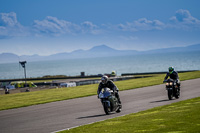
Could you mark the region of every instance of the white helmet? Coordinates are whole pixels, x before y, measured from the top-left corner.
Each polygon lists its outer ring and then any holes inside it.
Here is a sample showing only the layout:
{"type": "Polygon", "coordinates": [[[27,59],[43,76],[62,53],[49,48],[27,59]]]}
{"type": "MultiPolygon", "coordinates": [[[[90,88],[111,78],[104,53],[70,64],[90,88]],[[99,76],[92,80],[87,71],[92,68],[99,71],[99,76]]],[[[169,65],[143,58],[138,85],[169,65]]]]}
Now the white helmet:
{"type": "Polygon", "coordinates": [[[105,74],[104,76],[102,76],[101,80],[102,84],[106,84],[108,80],[108,78],[105,74]]]}

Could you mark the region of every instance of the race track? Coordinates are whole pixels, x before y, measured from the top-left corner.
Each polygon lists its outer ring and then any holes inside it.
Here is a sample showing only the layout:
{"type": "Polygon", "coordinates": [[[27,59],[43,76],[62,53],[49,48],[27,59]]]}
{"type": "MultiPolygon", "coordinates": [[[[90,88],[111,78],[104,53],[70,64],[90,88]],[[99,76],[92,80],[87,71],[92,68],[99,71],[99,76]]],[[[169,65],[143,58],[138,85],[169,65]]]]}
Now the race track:
{"type": "Polygon", "coordinates": [[[65,129],[71,128],[82,125],[115,117],[137,112],[151,108],[172,103],[200,96],[200,79],[189,80],[181,82],[181,94],[180,99],[174,100],[168,100],[167,93],[165,89],[165,84],[136,89],[124,91],[119,92],[121,99],[123,107],[121,113],[114,113],[110,115],[105,115],[101,104],[97,96],[92,96],[88,97],[62,101],[44,104],[27,107],[15,109],[0,111],[0,132],[5,133],[45,133],[54,132],[65,129]]]}

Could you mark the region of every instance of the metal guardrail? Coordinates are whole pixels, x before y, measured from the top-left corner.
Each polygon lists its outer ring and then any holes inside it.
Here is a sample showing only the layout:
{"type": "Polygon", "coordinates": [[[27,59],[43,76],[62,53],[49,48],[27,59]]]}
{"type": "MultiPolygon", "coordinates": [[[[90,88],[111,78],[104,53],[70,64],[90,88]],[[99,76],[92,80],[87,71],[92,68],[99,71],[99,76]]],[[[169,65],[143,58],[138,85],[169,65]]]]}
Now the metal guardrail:
{"type": "MultiPolygon", "coordinates": [[[[81,79],[90,78],[98,78],[99,76],[99,78],[103,75],[92,75],[90,76],[75,76],[65,77],[49,78],[27,78],[27,81],[36,80],[54,80],[58,79],[56,80],[63,79],[78,79],[83,78],[81,79]]],[[[164,72],[152,72],[136,73],[122,73],[121,76],[125,76],[138,75],[154,74],[163,74],[168,72],[166,71],[164,72]]],[[[0,79],[0,82],[5,82],[20,81],[24,81],[24,79],[0,79]]],[[[200,71],[198,70],[188,70],[186,71],[178,71],[178,73],[189,72],[196,71],[200,71]]]]}
{"type": "MultiPolygon", "coordinates": [[[[166,71],[162,72],[152,72],[138,73],[125,73],[121,74],[121,76],[125,76],[134,75],[142,75],[155,74],[164,74],[168,72],[166,71]]],[[[177,71],[178,73],[191,72],[196,71],[200,71],[198,70],[188,70],[186,71],[177,71]]]]}
{"type": "MultiPolygon", "coordinates": [[[[96,75],[92,75],[90,76],[76,76],[64,77],[50,78],[27,78],[27,81],[38,80],[52,80],[67,79],[72,79],[87,78],[97,78],[102,76],[96,75]]],[[[0,79],[0,82],[5,82],[20,81],[24,81],[24,79],[0,79]]]]}

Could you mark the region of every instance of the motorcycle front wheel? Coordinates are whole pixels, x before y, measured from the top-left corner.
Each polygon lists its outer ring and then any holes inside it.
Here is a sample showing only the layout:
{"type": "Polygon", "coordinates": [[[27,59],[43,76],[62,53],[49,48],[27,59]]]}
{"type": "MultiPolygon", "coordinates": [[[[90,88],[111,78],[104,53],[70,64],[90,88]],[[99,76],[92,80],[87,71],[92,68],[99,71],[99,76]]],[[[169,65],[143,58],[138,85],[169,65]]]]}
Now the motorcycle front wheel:
{"type": "Polygon", "coordinates": [[[173,96],[173,94],[172,90],[168,89],[168,96],[169,100],[172,100],[173,96]]]}
{"type": "Polygon", "coordinates": [[[107,103],[105,101],[103,104],[104,110],[107,116],[108,115],[110,114],[110,108],[109,108],[107,103]]]}

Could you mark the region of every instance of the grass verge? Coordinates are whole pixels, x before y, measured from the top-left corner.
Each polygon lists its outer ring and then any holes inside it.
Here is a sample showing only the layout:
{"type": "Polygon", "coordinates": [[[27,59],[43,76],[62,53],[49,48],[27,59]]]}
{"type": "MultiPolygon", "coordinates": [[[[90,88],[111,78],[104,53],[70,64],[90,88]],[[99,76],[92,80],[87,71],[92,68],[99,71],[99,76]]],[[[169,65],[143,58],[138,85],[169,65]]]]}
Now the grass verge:
{"type": "Polygon", "coordinates": [[[119,117],[87,125],[60,132],[61,133],[105,133],[103,132],[110,133],[158,133],[162,132],[171,133],[183,133],[188,132],[195,133],[200,132],[200,117],[199,113],[200,107],[200,97],[192,99],[191,99],[175,103],[168,105],[158,107],[137,113],[130,114],[122,117],[119,117]]]}
{"type": "MultiPolygon", "coordinates": [[[[52,102],[70,99],[95,95],[96,95],[98,84],[91,84],[93,85],[76,86],[78,87],[65,88],[51,89],[38,91],[32,92],[28,92],[5,95],[1,95],[0,98],[0,110],[4,110],[9,109],[22,107],[34,105],[38,104],[42,104],[52,102]]],[[[149,86],[161,84],[165,76],[165,74],[156,74],[152,77],[144,78],[127,80],[121,81],[117,81],[115,82],[118,87],[120,91],[125,90],[132,89],[149,86]]],[[[200,78],[200,71],[196,71],[192,72],[180,73],[179,76],[181,81],[191,79],[200,78]]]]}

